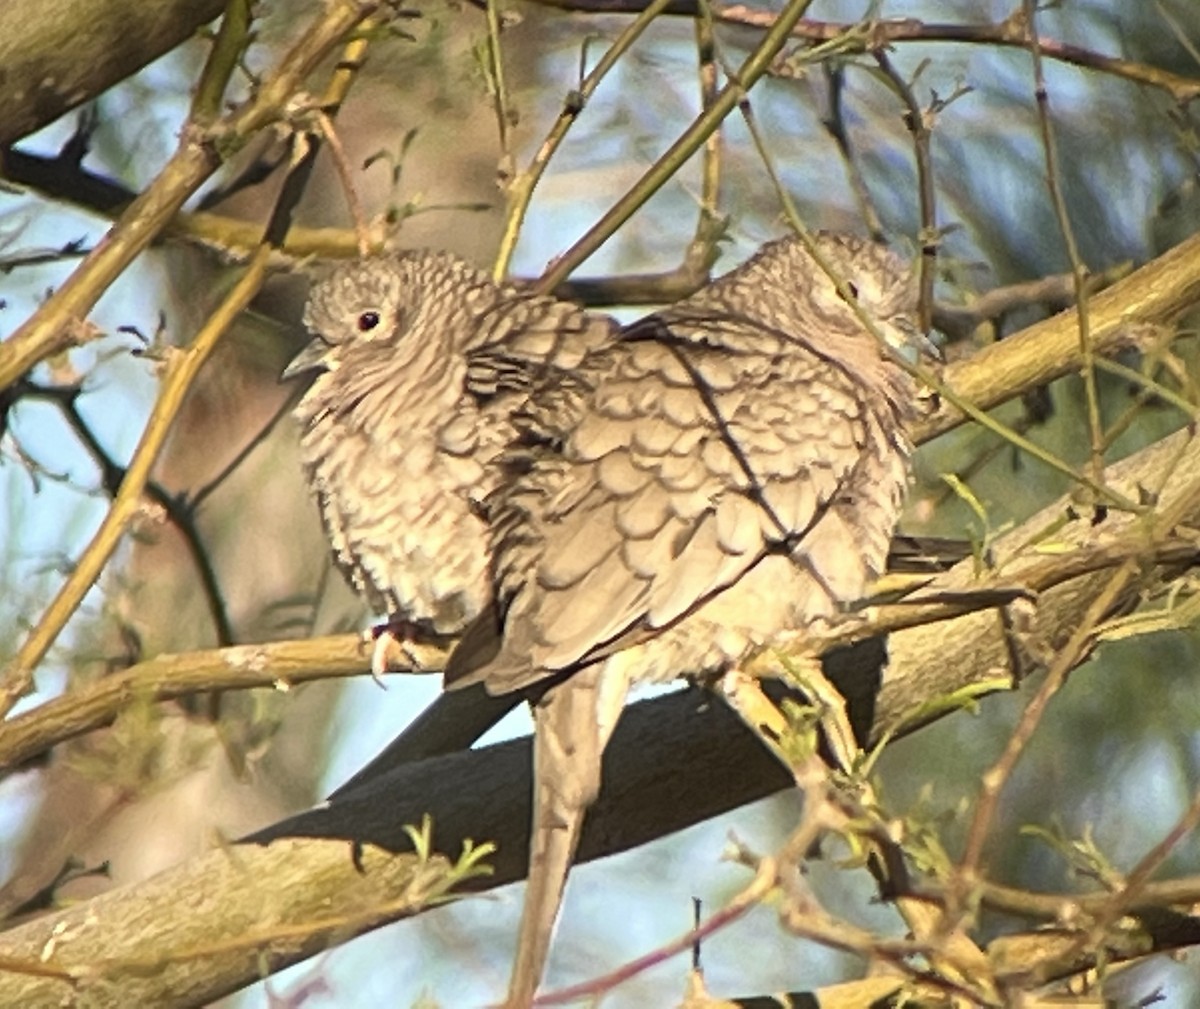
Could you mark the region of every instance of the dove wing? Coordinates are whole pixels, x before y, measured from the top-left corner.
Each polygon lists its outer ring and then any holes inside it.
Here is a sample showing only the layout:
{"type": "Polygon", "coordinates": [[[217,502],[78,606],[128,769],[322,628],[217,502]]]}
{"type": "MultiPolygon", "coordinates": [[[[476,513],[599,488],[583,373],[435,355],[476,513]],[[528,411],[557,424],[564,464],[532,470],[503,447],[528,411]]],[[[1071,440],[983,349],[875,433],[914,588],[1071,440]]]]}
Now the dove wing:
{"type": "Polygon", "coordinates": [[[447,671],[448,686],[483,680],[493,694],[503,692],[588,662],[671,625],[738,579],[771,552],[802,552],[804,536],[837,498],[863,456],[871,426],[858,387],[840,366],[804,349],[795,341],[744,319],[707,322],[702,332],[665,316],[650,317],[568,373],[542,370],[516,420],[519,437],[503,457],[504,478],[487,503],[494,548],[494,579],[500,611],[474,625],[447,671]]]}

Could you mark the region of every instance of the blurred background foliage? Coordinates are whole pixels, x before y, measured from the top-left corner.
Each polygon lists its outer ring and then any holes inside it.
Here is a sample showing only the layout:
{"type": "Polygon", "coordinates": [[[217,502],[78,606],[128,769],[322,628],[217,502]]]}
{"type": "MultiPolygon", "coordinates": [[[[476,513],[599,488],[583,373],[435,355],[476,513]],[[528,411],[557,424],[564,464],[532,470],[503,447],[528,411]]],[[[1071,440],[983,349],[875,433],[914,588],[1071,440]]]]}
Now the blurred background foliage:
{"type": "MultiPolygon", "coordinates": [[[[183,706],[136,707],[112,728],[60,747],[51,762],[0,784],[0,861],[7,903],[45,884],[70,855],[110,870],[63,890],[73,898],[147,874],[318,799],[384,744],[429,698],[436,684],[349,682],[225,696],[216,728],[183,706]]],[[[206,493],[195,524],[225,604],[232,641],[251,642],[361,627],[367,615],[335,576],[296,462],[295,433],[287,419],[266,430],[290,393],[275,378],[300,343],[301,276],[279,274],[202,373],[155,475],[169,492],[206,493]]],[[[1092,840],[1117,871],[1131,866],[1171,826],[1198,786],[1197,634],[1189,629],[1104,647],[1058,697],[1006,792],[986,860],[991,879],[1057,892],[1079,885],[1056,845],[1022,827],[1092,840]]],[[[395,213],[398,245],[447,247],[484,265],[496,253],[506,206],[496,178],[502,152],[481,62],[485,17],[469,6],[428,2],[399,36],[378,40],[336,124],[367,214],[395,213]]],[[[937,296],[946,302],[1071,269],[1049,194],[1029,53],[984,42],[907,41],[889,55],[921,100],[950,99],[930,123],[942,248],[937,296]]],[[[1047,59],[1045,73],[1064,197],[1083,261],[1095,272],[1148,260],[1197,230],[1200,208],[1196,105],[1096,68],[1047,59]]],[[[843,55],[815,65],[800,44],[751,95],[754,119],[806,224],[863,231],[872,217],[904,248],[916,250],[920,219],[912,145],[897,96],[867,55],[843,55]],[[851,164],[871,197],[869,209],[854,194],[851,164]],[[850,158],[842,156],[829,124],[842,128],[850,158]]],[[[533,277],[582,234],[663,152],[700,109],[693,26],[687,18],[660,18],[596,92],[539,185],[513,261],[513,273],[533,277]]],[[[689,926],[692,895],[714,908],[745,884],[744,871],[718,861],[729,830],[761,852],[780,844],[796,820],[796,798],[786,794],[575,874],[549,977],[576,980],[653,948],[689,926]]],[[[154,399],[162,347],[189,339],[228,286],[231,269],[209,250],[168,237],[119,278],[91,318],[106,335],[37,369],[42,383],[83,382],[77,413],[113,462],[127,461],[154,399]]],[[[478,1004],[500,991],[514,938],[520,895],[506,890],[362,938],[237,998],[239,1006],[283,1005],[478,1004]]],[[[21,398],[0,444],[0,649],[13,652],[104,514],[103,471],[54,404],[21,398]]],[[[138,658],[221,643],[186,543],[151,505],[38,673],[36,702],[138,658]]],[[[1016,522],[1069,487],[1069,481],[969,425],[921,449],[907,529],[979,539],[1016,522]],[[987,519],[945,483],[947,472],[964,480],[987,519]]],[[[955,851],[968,802],[1017,718],[1024,698],[1005,695],[889,746],[879,765],[882,795],[894,813],[923,818],[955,851]]],[[[517,166],[527,163],[569,92],[629,18],[512,4],[503,38],[517,166]]],[[[138,192],[171,152],[207,48],[197,37],[96,99],[86,169],[138,192]]],[[[105,232],[106,219],[76,202],[17,186],[0,190],[0,332],[11,332],[105,232]]],[[[1062,0],[1039,12],[1039,34],[1085,51],[1200,79],[1200,8],[1191,0],[1062,0]]],[[[711,989],[728,994],[814,987],[862,971],[856,960],[790,939],[766,907],[711,940],[703,951],[711,989]]],[[[587,276],[672,269],[696,227],[701,181],[695,158],[583,267],[587,276]]],[[[727,119],[720,210],[730,218],[719,270],[784,229],[779,201],[741,117],[727,119]]],[[[1071,464],[1084,465],[1088,450],[1082,382],[1067,378],[998,412],[1071,464]]],[[[990,26],[1015,13],[1006,2],[817,0],[808,18],[850,23],[868,16],[990,26]]],[[[1128,381],[1100,376],[1104,422],[1137,411],[1110,454],[1117,458],[1181,425],[1183,416],[1160,401],[1140,402],[1128,381]]],[[[811,881],[832,910],[883,929],[899,927],[891,911],[871,905],[870,879],[817,861],[811,881]]],[[[1200,997],[1195,965],[1158,958],[1122,979],[1116,993],[1184,1007],[1200,997]]],[[[264,2],[250,68],[266,67],[317,4],[302,0],[264,2]]],[[[348,226],[346,198],[327,157],[321,161],[297,217],[306,226],[348,226]]],[[[668,1005],[683,988],[679,959],[625,984],[605,1006],[668,1005]]],[[[273,200],[278,173],[213,205],[222,214],[261,221],[273,200]]],[[[1169,385],[1196,403],[1195,339],[1176,341],[1169,385]]],[[[76,131],[78,112],[17,144],[24,153],[51,155],[76,131]]],[[[719,54],[734,66],[761,33],[750,27],[719,26],[719,54]]],[[[1033,303],[974,340],[998,339],[1048,311],[1033,303]]],[[[1190,837],[1171,856],[1171,871],[1196,873],[1200,853],[1190,837]]],[[[255,147],[222,172],[218,185],[265,151],[255,147]]]]}

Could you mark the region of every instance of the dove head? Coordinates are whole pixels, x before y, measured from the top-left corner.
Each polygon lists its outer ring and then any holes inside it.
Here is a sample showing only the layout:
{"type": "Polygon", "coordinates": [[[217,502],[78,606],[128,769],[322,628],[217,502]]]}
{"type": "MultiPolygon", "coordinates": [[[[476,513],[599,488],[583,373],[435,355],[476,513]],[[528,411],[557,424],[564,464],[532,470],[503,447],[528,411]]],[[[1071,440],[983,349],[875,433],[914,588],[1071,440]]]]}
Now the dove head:
{"type": "Polygon", "coordinates": [[[422,353],[453,351],[469,339],[474,328],[469,325],[468,307],[475,296],[493,289],[486,275],[449,253],[420,251],[389,254],[338,265],[316,281],[310,292],[303,320],[315,337],[289,365],[282,376],[286,379],[307,371],[336,371],[351,361],[383,358],[399,369],[422,353]]]}
{"type": "MultiPolygon", "coordinates": [[[[862,332],[862,324],[847,301],[852,298],[873,322],[886,343],[894,350],[906,356],[919,355],[941,358],[940,350],[917,328],[918,288],[915,272],[901,257],[880,243],[849,234],[822,232],[814,236],[815,248],[831,272],[844,285],[842,292],[819,262],[812,265],[818,278],[812,294],[822,312],[847,318],[850,332],[862,332]]],[[[796,247],[805,255],[810,255],[797,243],[796,247]]]]}

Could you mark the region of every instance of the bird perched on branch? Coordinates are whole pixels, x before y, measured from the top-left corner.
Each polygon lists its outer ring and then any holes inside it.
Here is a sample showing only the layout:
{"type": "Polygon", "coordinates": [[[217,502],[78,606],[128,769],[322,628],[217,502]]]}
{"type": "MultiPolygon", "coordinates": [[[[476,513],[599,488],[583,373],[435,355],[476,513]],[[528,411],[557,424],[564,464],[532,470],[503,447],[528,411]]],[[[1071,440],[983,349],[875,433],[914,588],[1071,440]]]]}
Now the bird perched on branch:
{"type": "Polygon", "coordinates": [[[527,391],[515,419],[516,436],[497,458],[500,475],[486,501],[493,568],[493,601],[468,628],[445,671],[448,690],[482,682],[493,695],[523,689],[535,695],[535,794],[530,870],[507,1009],[526,1009],[536,993],[584,813],[599,790],[601,755],[632,682],[663,682],[683,674],[718,675],[782,632],[809,626],[862,596],[869,580],[882,572],[908,478],[909,436],[918,390],[894,354],[924,342],[915,329],[916,288],[907,266],[882,246],[845,235],[819,235],[810,250],[798,236],[771,242],[749,261],[687,299],[625,328],[616,341],[597,346],[574,366],[529,376],[497,346],[476,356],[479,375],[504,374],[527,391]]]}
{"type": "Polygon", "coordinates": [[[419,251],[386,255],[338,266],[312,287],[305,312],[305,324],[316,335],[284,371],[284,378],[311,372],[317,375],[294,411],[302,430],[301,454],[339,568],[377,614],[386,614],[400,639],[409,633],[456,635],[490,598],[487,537],[479,506],[496,481],[490,462],[515,435],[510,417],[522,390],[505,386],[499,374],[468,383],[471,353],[502,347],[512,366],[533,375],[541,368],[574,368],[592,348],[609,340],[617,328],[610,319],[512,285],[496,285],[488,276],[450,253],[419,251]]]}

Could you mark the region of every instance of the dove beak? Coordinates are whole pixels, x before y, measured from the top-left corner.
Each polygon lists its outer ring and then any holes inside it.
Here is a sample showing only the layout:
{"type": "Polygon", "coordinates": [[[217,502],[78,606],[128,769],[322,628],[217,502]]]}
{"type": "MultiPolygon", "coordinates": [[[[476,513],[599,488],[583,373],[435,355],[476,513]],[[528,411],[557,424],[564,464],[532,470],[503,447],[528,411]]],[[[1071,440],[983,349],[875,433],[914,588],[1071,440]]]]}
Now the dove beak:
{"type": "Polygon", "coordinates": [[[307,372],[327,369],[325,357],[329,347],[322,339],[317,338],[312,340],[294,357],[281,374],[280,381],[286,381],[307,372]]]}

